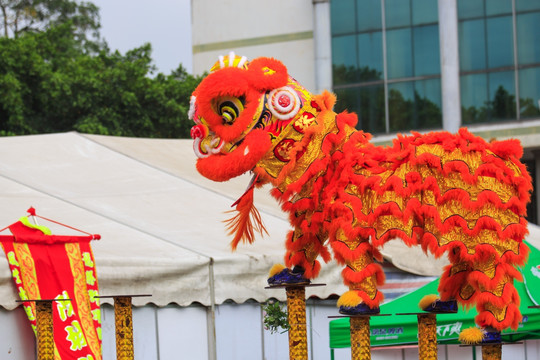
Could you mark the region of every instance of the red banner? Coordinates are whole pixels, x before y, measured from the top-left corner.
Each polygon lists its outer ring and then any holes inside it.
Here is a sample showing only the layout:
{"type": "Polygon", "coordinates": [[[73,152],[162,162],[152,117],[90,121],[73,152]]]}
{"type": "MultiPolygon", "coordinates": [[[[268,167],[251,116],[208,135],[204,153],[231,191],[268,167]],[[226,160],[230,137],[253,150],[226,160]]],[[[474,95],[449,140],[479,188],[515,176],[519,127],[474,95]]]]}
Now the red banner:
{"type": "MultiPolygon", "coordinates": [[[[53,301],[54,340],[55,344],[55,360],[101,360],[101,317],[98,296],[98,284],[94,257],[90,245],[93,236],[72,236],[52,235],[47,227],[33,225],[25,217],[8,227],[13,236],[5,235],[0,236],[0,243],[7,257],[13,278],[21,300],[37,300],[70,299],[69,301],[53,301]]],[[[24,301],[23,306],[35,333],[36,331],[36,307],[34,301],[24,301]]]]}

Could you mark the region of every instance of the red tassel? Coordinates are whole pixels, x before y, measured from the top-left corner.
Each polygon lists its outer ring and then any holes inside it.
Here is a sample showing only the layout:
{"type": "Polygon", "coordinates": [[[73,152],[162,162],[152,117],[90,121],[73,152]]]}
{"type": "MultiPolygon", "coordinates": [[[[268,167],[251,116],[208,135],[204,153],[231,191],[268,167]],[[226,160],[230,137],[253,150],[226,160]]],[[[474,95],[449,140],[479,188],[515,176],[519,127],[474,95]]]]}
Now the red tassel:
{"type": "Polygon", "coordinates": [[[264,225],[260,214],[253,204],[253,195],[255,182],[257,181],[258,176],[253,178],[249,187],[246,191],[232,206],[236,206],[235,210],[227,211],[230,212],[238,212],[232,218],[224,221],[229,235],[235,235],[231,243],[232,250],[234,251],[240,241],[251,243],[254,243],[254,234],[256,230],[261,236],[268,233],[264,225]]]}

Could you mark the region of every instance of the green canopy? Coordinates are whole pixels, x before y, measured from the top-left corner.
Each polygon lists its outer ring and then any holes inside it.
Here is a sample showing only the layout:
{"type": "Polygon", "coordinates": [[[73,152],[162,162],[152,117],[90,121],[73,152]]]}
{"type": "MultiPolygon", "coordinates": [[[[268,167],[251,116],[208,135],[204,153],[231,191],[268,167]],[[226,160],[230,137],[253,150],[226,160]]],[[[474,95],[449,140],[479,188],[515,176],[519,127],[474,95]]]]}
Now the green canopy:
{"type": "MultiPolygon", "coordinates": [[[[438,279],[413,292],[395,299],[381,306],[381,314],[388,314],[392,316],[373,316],[370,321],[371,335],[370,339],[373,347],[417,344],[417,315],[395,315],[401,313],[413,313],[420,312],[418,305],[419,301],[427,294],[436,294],[439,283],[438,279]]],[[[529,306],[537,305],[540,301],[540,251],[529,244],[531,251],[528,262],[521,270],[524,277],[524,283],[514,282],[521,299],[520,310],[524,318],[516,331],[508,329],[502,333],[503,341],[511,342],[528,339],[540,339],[540,309],[530,309],[529,306]]],[[[437,315],[437,336],[440,344],[453,344],[458,343],[457,339],[461,330],[475,326],[474,319],[477,314],[475,309],[464,310],[460,308],[456,314],[443,314],[437,315]]],[[[344,317],[330,322],[330,348],[343,348],[350,347],[350,332],[349,317],[344,317]]]]}

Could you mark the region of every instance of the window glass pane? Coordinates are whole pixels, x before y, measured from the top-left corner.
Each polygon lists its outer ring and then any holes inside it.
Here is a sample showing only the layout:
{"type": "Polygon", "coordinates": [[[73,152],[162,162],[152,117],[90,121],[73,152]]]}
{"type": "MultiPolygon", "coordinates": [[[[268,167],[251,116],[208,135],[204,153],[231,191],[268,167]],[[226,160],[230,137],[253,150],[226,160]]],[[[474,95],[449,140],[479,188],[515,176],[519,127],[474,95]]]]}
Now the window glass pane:
{"type": "Polygon", "coordinates": [[[540,12],[536,13],[522,14],[517,16],[517,27],[518,59],[518,63],[521,64],[540,63],[540,43],[539,39],[540,29],[540,12]]]}
{"type": "Polygon", "coordinates": [[[364,72],[361,76],[361,80],[369,81],[383,79],[383,64],[382,41],[382,32],[371,32],[358,35],[359,68],[364,72]]]}
{"type": "Polygon", "coordinates": [[[514,72],[512,70],[507,72],[497,72],[488,74],[489,92],[490,101],[489,102],[489,121],[496,121],[512,119],[516,119],[516,112],[514,72]]]}
{"type": "Polygon", "coordinates": [[[440,58],[438,25],[429,25],[427,26],[413,27],[414,45],[414,75],[418,76],[440,74],[440,58]]]}
{"type": "Polygon", "coordinates": [[[416,124],[416,129],[434,129],[442,127],[442,116],[441,83],[440,79],[431,79],[427,80],[415,81],[415,114],[417,119],[416,124]]]}
{"type": "Polygon", "coordinates": [[[394,78],[407,77],[412,76],[412,55],[411,32],[410,27],[405,29],[387,31],[387,66],[388,68],[387,72],[390,79],[394,78]]]}
{"type": "Polygon", "coordinates": [[[385,0],[385,15],[386,27],[388,28],[404,26],[410,26],[411,22],[410,0],[385,0]]]}
{"type": "Polygon", "coordinates": [[[330,1],[331,11],[331,31],[333,35],[351,33],[356,31],[355,6],[355,0],[341,0],[337,1],[330,1]]]}
{"type": "Polygon", "coordinates": [[[458,19],[464,19],[482,16],[484,16],[484,0],[458,0],[458,19]]]}
{"type": "Polygon", "coordinates": [[[430,23],[434,23],[438,22],[438,10],[437,1],[429,0],[412,0],[412,19],[413,25],[416,25],[430,23]]]}
{"type": "Polygon", "coordinates": [[[381,0],[357,0],[357,4],[356,8],[357,14],[357,30],[360,31],[371,30],[375,30],[382,29],[381,0]]]}
{"type": "Polygon", "coordinates": [[[372,86],[357,88],[340,89],[334,90],[338,99],[336,106],[336,111],[340,112],[346,110],[354,112],[358,115],[358,123],[357,128],[370,133],[385,133],[384,94],[384,89],[383,85],[372,86]]]}
{"type": "Polygon", "coordinates": [[[486,105],[488,100],[487,85],[487,74],[475,74],[471,75],[460,76],[461,101],[462,109],[462,120],[463,124],[467,124],[485,122],[487,118],[487,110],[486,105]]]}
{"type": "Polygon", "coordinates": [[[491,68],[506,66],[513,66],[513,37],[512,20],[511,16],[506,16],[504,17],[487,18],[487,41],[488,63],[488,67],[491,68]]]}
{"type": "Polygon", "coordinates": [[[416,129],[414,110],[414,82],[401,82],[388,85],[388,92],[390,132],[403,131],[414,129],[416,129]]]}
{"type": "Polygon", "coordinates": [[[349,36],[345,36],[333,37],[332,44],[333,79],[335,85],[359,82],[357,67],[358,61],[357,62],[356,40],[356,36],[351,35],[349,36]]]}
{"type": "Polygon", "coordinates": [[[512,0],[487,0],[485,4],[486,6],[486,15],[488,16],[506,14],[511,14],[512,12],[512,0]]]}
{"type": "Polygon", "coordinates": [[[519,80],[520,102],[520,112],[522,118],[540,117],[540,67],[536,67],[520,70],[519,71],[519,80]]]}
{"type": "Polygon", "coordinates": [[[459,47],[460,69],[462,71],[468,71],[482,69],[486,69],[485,39],[484,19],[478,20],[464,21],[459,24],[459,47]]]}
{"type": "Polygon", "coordinates": [[[540,0],[516,0],[516,10],[519,11],[536,10],[540,10],[540,0]]]}

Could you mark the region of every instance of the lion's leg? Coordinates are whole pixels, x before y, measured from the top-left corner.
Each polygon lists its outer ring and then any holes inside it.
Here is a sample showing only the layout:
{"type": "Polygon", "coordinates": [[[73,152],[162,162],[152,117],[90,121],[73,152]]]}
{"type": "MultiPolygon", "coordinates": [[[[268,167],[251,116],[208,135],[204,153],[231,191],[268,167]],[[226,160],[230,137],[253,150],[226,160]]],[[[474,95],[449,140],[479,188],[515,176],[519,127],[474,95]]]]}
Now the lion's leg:
{"type": "Polygon", "coordinates": [[[468,276],[473,269],[470,263],[461,257],[459,248],[454,248],[449,255],[450,264],[445,267],[440,279],[438,290],[441,301],[449,301],[456,300],[463,304],[469,304],[474,300],[475,290],[468,282],[468,276]]]}
{"type": "Polygon", "coordinates": [[[309,283],[311,279],[317,277],[321,267],[317,258],[320,254],[326,262],[330,259],[330,255],[323,242],[318,236],[310,233],[304,233],[301,229],[297,228],[290,232],[287,237],[286,246],[287,251],[284,259],[286,267],[280,264],[274,265],[270,271],[269,275],[268,284],[273,285],[298,284],[309,283]]]}
{"type": "Polygon", "coordinates": [[[476,323],[481,327],[490,328],[500,331],[509,327],[516,329],[522,317],[519,310],[520,299],[518,293],[513,284],[514,279],[521,280],[521,274],[510,264],[497,259],[492,255],[488,259],[474,263],[474,269],[470,274],[468,278],[471,285],[477,291],[476,300],[478,315],[475,319],[476,323]]]}
{"type": "Polygon", "coordinates": [[[380,257],[379,253],[370,243],[368,239],[348,239],[343,232],[338,231],[337,237],[332,243],[332,247],[337,261],[346,265],[342,273],[343,280],[350,290],[343,294],[338,301],[339,308],[355,308],[364,303],[369,309],[378,309],[379,306],[383,299],[383,294],[378,290],[377,286],[383,284],[385,279],[383,270],[380,265],[374,262],[374,257],[380,257]]]}
{"type": "Polygon", "coordinates": [[[300,268],[304,271],[304,276],[309,279],[317,277],[321,267],[321,266],[317,258],[320,254],[326,262],[329,260],[330,256],[321,239],[316,235],[308,233],[304,233],[301,229],[297,228],[289,233],[286,243],[287,252],[285,256],[285,265],[291,269],[300,268]]]}

